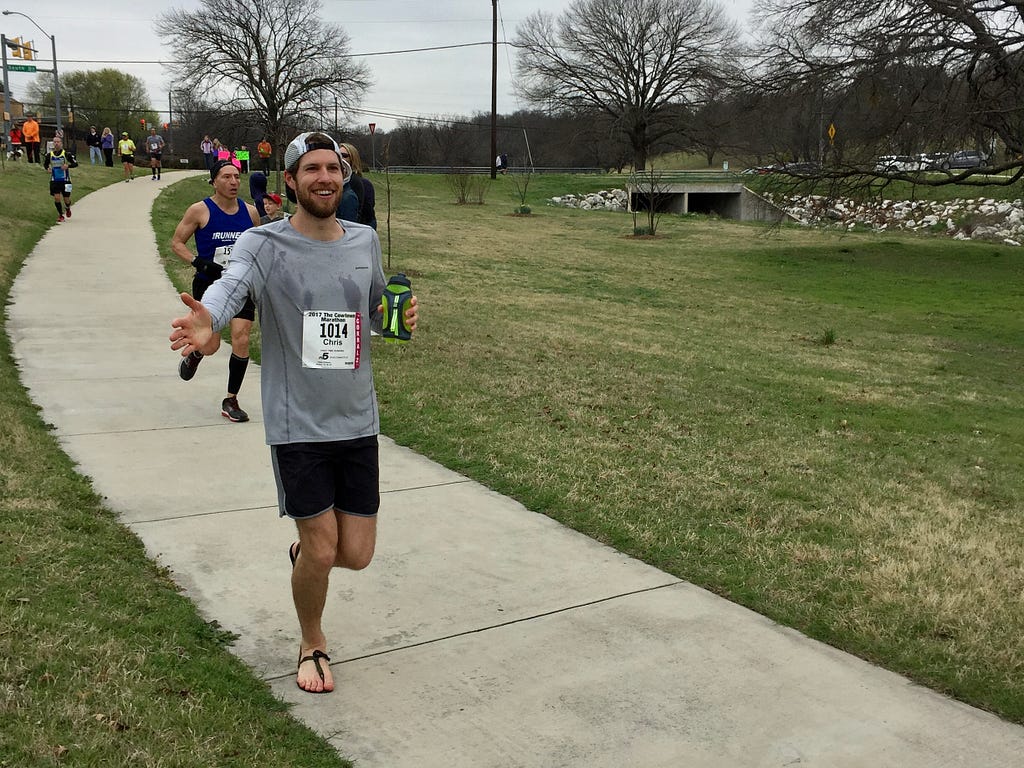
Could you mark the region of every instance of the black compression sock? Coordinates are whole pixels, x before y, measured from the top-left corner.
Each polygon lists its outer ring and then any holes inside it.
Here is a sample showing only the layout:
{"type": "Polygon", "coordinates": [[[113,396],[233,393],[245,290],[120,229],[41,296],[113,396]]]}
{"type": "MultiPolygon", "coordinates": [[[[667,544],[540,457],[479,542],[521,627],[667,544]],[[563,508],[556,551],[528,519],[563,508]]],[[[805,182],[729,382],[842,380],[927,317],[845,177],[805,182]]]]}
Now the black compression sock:
{"type": "Polygon", "coordinates": [[[229,375],[227,392],[237,394],[239,391],[244,378],[249,361],[249,357],[239,357],[232,353],[229,362],[229,375]]]}

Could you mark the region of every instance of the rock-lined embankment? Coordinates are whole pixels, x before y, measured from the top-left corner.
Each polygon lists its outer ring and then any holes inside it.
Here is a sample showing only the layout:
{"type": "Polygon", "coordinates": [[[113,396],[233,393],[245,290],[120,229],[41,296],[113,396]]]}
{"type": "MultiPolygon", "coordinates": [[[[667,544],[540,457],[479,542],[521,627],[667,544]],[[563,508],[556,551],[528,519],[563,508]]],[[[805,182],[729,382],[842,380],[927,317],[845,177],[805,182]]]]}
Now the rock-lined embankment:
{"type": "MultiPolygon", "coordinates": [[[[985,240],[1019,246],[1024,242],[1024,200],[1009,201],[986,198],[958,199],[944,202],[877,200],[859,202],[848,199],[819,196],[769,196],[768,199],[799,222],[809,226],[834,226],[851,230],[862,226],[877,231],[923,231],[963,240],[985,240]]],[[[587,210],[627,210],[627,192],[621,188],[582,195],[570,194],[549,199],[550,204],[587,210]]]]}

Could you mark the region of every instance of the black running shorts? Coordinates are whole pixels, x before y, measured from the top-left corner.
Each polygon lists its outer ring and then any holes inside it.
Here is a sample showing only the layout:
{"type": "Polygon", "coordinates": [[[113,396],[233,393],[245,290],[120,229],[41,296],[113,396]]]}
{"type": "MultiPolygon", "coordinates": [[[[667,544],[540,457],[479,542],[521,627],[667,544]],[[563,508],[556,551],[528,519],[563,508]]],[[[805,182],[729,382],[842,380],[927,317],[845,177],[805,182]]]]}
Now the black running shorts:
{"type": "Polygon", "coordinates": [[[332,510],[361,517],[375,517],[379,508],[379,482],[378,441],[376,435],[351,440],[316,443],[296,443],[271,446],[272,460],[277,487],[280,515],[296,519],[308,519],[332,510]]]}
{"type": "MultiPolygon", "coordinates": [[[[242,309],[233,318],[240,319],[254,321],[256,317],[256,307],[252,299],[247,297],[242,309]]],[[[212,283],[201,279],[198,274],[193,278],[192,287],[192,296],[197,300],[201,300],[204,293],[212,283]]]]}

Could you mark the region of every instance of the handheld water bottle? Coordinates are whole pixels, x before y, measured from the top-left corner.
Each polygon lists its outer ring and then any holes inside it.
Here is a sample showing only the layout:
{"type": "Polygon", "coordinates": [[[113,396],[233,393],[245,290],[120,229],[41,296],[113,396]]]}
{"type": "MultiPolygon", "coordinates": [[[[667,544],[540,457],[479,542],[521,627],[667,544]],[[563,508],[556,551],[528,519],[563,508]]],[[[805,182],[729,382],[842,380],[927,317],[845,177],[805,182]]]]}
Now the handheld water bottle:
{"type": "Polygon", "coordinates": [[[398,273],[389,280],[383,295],[383,336],[387,342],[396,343],[403,343],[411,340],[412,332],[406,325],[405,311],[410,307],[412,296],[411,283],[404,273],[398,273]]]}

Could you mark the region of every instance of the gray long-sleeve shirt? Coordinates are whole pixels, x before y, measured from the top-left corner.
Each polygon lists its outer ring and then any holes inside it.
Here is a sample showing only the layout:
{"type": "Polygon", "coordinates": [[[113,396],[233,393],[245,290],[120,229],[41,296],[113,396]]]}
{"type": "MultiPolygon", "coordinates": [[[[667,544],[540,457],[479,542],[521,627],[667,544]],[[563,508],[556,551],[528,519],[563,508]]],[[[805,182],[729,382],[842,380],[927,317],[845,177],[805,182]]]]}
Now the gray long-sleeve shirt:
{"type": "Polygon", "coordinates": [[[212,314],[214,331],[223,329],[250,295],[257,305],[262,337],[262,399],[267,444],[321,442],[359,438],[379,434],[379,417],[370,361],[370,329],[381,331],[380,301],[385,287],[380,244],[374,229],[346,221],[344,237],[331,243],[308,239],[297,232],[286,219],[245,231],[236,241],[226,271],[203,295],[203,303],[212,314]]]}

